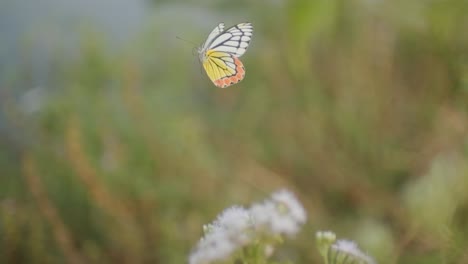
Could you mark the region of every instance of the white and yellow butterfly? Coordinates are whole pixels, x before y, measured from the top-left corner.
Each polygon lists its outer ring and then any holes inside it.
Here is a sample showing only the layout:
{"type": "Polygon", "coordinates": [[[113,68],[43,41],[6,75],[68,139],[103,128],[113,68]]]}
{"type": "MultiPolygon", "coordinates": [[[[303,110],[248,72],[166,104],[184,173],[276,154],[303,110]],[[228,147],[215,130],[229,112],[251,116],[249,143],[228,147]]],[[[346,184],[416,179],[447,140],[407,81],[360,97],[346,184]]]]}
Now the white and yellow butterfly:
{"type": "Polygon", "coordinates": [[[224,88],[239,82],[245,77],[245,69],[239,57],[243,55],[248,47],[252,36],[253,30],[251,23],[240,23],[224,31],[224,23],[220,23],[217,27],[214,28],[202,46],[198,49],[199,57],[208,76],[217,87],[224,88]]]}

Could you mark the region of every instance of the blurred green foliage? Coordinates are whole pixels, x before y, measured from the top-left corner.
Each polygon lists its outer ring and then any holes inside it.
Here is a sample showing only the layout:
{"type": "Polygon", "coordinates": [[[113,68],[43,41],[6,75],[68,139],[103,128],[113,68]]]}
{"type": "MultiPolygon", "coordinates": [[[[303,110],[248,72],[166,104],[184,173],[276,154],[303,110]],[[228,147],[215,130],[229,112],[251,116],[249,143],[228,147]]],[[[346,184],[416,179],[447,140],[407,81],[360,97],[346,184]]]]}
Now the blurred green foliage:
{"type": "MultiPolygon", "coordinates": [[[[0,150],[0,263],[185,263],[191,248],[202,234],[202,226],[227,206],[249,202],[278,188],[288,188],[298,195],[309,212],[309,222],[302,235],[277,256],[282,259],[286,255],[295,263],[321,263],[314,245],[314,231],[331,228],[340,236],[354,239],[381,263],[468,263],[468,195],[468,30],[468,2],[464,0],[392,1],[364,0],[293,0],[265,2],[242,1],[234,8],[232,3],[205,10],[228,16],[227,25],[235,24],[240,13],[253,23],[255,32],[251,47],[242,59],[247,71],[245,81],[227,89],[216,89],[200,69],[183,42],[176,42],[168,32],[167,22],[155,20],[146,33],[127,47],[110,51],[98,32],[83,33],[78,56],[69,61],[60,60],[60,49],[52,66],[51,94],[38,115],[24,117],[13,101],[4,100],[1,106],[28,142],[14,146],[5,143],[0,150]]],[[[8,85],[23,83],[28,77],[27,64],[18,69],[8,85]]],[[[187,26],[201,40],[212,29],[187,26]]]]}

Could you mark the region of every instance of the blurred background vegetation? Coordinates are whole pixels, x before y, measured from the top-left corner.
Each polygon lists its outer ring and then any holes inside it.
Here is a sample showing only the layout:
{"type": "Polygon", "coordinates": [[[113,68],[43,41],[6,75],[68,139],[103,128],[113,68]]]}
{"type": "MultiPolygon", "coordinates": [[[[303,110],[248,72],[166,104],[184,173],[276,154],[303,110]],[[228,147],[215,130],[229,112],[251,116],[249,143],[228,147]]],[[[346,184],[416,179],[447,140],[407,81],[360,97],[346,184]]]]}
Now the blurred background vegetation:
{"type": "Polygon", "coordinates": [[[294,263],[321,263],[314,241],[314,233],[320,229],[332,229],[338,236],[354,239],[381,263],[468,263],[468,0],[387,1],[383,0],[167,1],[110,1],[7,0],[0,3],[0,209],[0,263],[185,263],[189,252],[202,234],[202,225],[209,222],[223,209],[234,204],[249,204],[280,188],[287,188],[296,193],[308,211],[309,221],[300,236],[275,254],[277,259],[289,259],[294,263]],[[226,89],[218,89],[208,80],[190,46],[175,36],[201,43],[216,24],[223,21],[228,26],[245,21],[254,23],[254,36],[249,49],[242,59],[247,71],[245,81],[226,89]]]}

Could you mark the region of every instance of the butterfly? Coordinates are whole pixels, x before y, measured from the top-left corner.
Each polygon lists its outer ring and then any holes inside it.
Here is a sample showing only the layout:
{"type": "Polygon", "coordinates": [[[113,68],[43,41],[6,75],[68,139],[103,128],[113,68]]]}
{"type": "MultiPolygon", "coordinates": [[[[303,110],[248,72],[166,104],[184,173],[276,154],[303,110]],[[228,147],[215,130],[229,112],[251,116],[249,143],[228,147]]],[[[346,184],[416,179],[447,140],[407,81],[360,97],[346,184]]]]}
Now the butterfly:
{"type": "Polygon", "coordinates": [[[224,31],[224,23],[219,23],[212,31],[202,46],[198,48],[199,58],[208,76],[217,87],[224,88],[239,82],[245,77],[245,69],[242,63],[239,59],[245,52],[250,42],[253,31],[253,27],[251,23],[240,23],[224,31]]]}

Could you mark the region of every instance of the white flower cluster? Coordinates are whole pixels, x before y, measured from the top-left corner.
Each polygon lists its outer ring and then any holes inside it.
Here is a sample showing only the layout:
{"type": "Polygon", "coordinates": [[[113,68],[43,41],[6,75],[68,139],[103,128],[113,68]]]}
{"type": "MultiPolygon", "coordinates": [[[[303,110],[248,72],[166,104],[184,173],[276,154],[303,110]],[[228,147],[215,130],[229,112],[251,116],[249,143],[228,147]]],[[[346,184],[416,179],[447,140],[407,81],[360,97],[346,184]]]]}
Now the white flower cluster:
{"type": "Polygon", "coordinates": [[[333,264],[375,264],[376,262],[369,256],[362,252],[354,241],[346,240],[336,240],[336,234],[330,231],[320,231],[316,233],[316,236],[318,248],[322,256],[326,259],[326,263],[333,264]]]}
{"type": "Polygon", "coordinates": [[[336,261],[329,263],[340,263],[345,264],[349,263],[366,264],[375,264],[375,261],[369,256],[362,252],[354,241],[346,240],[337,240],[330,248],[329,257],[336,261]]]}
{"type": "Polygon", "coordinates": [[[299,231],[300,227],[307,219],[305,210],[292,193],[286,190],[281,190],[272,194],[271,198],[259,203],[253,205],[248,209],[238,206],[234,206],[227,209],[222,212],[213,223],[204,226],[205,235],[199,242],[189,258],[189,264],[205,264],[224,259],[230,256],[239,249],[255,241],[255,239],[260,237],[282,235],[293,236],[299,231]]]}
{"type": "Polygon", "coordinates": [[[280,190],[282,191],[275,192],[270,199],[258,204],[254,204],[249,211],[254,221],[256,230],[262,230],[268,233],[292,236],[298,232],[300,227],[307,219],[305,210],[292,193],[286,190],[280,190]]]}

